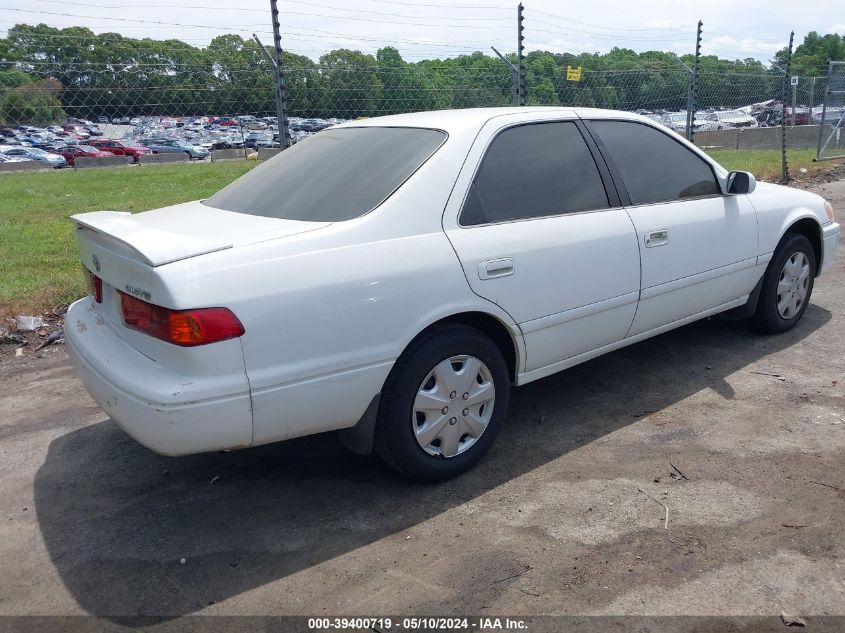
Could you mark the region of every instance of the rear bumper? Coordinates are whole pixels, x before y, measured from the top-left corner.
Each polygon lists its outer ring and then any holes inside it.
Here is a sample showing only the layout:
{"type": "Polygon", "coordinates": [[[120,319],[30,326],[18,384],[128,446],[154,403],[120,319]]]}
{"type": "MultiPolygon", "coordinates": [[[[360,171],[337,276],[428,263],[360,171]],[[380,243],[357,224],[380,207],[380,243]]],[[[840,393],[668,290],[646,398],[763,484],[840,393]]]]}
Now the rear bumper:
{"type": "MultiPolygon", "coordinates": [[[[94,399],[116,424],[136,440],[153,451],[167,455],[178,455],[246,447],[252,444],[252,416],[250,395],[246,378],[218,391],[230,395],[212,398],[199,392],[204,377],[176,374],[162,367],[124,342],[94,310],[91,297],[86,297],[71,305],[65,319],[65,338],[70,358],[82,381],[94,399]]],[[[232,353],[242,354],[239,341],[232,339],[232,353]]]]}
{"type": "Polygon", "coordinates": [[[821,266],[819,270],[820,274],[831,268],[835,260],[837,250],[840,238],[840,224],[833,222],[822,227],[822,259],[821,266]]]}

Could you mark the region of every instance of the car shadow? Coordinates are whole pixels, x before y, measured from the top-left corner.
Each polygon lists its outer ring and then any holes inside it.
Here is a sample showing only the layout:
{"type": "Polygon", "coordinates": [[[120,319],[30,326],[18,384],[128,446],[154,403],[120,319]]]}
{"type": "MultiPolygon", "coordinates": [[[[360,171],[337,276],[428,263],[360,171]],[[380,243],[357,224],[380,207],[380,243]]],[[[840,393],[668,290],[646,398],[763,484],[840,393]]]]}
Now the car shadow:
{"type": "Polygon", "coordinates": [[[436,516],[583,445],[634,422],[644,413],[662,410],[707,387],[729,400],[734,394],[725,378],[771,353],[790,347],[825,324],[832,314],[811,304],[798,327],[778,337],[752,334],[744,324],[712,318],[604,356],[514,391],[507,423],[489,455],[475,469],[456,479],[439,485],[418,485],[407,481],[376,459],[346,453],[333,433],[241,451],[172,458],[156,455],[134,442],[110,421],[96,423],[54,439],[37,474],[34,488],[37,517],[49,555],[69,592],[86,612],[118,621],[125,616],[177,617],[311,567],[436,516]]]}

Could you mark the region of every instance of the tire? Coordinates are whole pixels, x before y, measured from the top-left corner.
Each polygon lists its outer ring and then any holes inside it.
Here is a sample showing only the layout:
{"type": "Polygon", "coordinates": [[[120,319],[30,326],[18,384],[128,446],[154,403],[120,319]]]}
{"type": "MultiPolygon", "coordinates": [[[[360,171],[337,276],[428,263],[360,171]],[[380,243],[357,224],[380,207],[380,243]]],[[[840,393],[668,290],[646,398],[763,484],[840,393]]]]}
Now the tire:
{"type": "Polygon", "coordinates": [[[787,233],[776,250],[767,268],[755,312],[751,319],[752,326],[758,331],[771,334],[784,332],[795,326],[801,318],[811,298],[816,270],[815,256],[811,243],[803,234],[787,233]],[[791,265],[799,280],[795,281],[791,278],[787,262],[791,265]],[[783,278],[787,285],[780,285],[783,278]]]}
{"type": "Polygon", "coordinates": [[[449,479],[471,468],[489,449],[497,437],[507,413],[510,389],[510,380],[507,364],[498,346],[482,332],[464,325],[445,325],[425,333],[412,342],[396,362],[383,388],[376,427],[375,450],[386,462],[411,479],[422,482],[434,482],[449,479]],[[444,405],[446,412],[432,408],[422,411],[417,407],[436,407],[444,405]]]}

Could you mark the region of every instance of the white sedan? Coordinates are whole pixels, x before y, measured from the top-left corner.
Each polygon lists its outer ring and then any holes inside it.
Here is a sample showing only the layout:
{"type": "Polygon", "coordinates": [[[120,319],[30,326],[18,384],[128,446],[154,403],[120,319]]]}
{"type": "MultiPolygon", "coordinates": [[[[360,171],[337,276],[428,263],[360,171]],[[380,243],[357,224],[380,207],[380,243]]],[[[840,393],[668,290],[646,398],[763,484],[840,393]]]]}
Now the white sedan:
{"type": "Polygon", "coordinates": [[[717,111],[705,114],[700,129],[703,130],[716,130],[740,128],[755,128],[759,126],[757,120],[748,114],[740,110],[728,110],[724,111],[717,111]]]}
{"type": "Polygon", "coordinates": [[[80,376],[104,411],[129,434],[154,451],[170,455],[248,447],[336,429],[352,451],[377,453],[410,478],[429,481],[451,477],[473,465],[491,447],[506,417],[510,389],[704,317],[732,309],[766,333],[782,332],[796,325],[808,305],[815,277],[833,264],[840,230],[829,204],[815,194],[756,181],[748,172],[728,172],[693,145],[649,119],[629,113],[587,109],[521,107],[416,113],[348,122],[317,134],[257,167],[210,198],[133,215],[106,211],[74,215],[76,236],[91,283],[91,295],[71,305],[66,320],[67,347],[80,376]]]}

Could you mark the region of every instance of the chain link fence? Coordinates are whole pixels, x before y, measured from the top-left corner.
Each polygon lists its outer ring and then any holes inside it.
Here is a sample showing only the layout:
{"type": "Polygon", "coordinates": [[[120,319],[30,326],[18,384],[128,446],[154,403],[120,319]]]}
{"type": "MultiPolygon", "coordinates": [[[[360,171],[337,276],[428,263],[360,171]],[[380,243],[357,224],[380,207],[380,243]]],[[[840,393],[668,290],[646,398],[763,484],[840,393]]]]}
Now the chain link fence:
{"type": "Polygon", "coordinates": [[[845,134],[843,130],[845,126],[845,62],[829,62],[829,70],[827,80],[824,87],[824,103],[820,120],[820,130],[817,151],[819,159],[845,158],[845,134]]]}
{"type": "MultiPolygon", "coordinates": [[[[27,143],[46,149],[61,143],[81,142],[75,130],[55,127],[92,121],[104,137],[142,144],[161,139],[204,146],[210,150],[273,147],[279,146],[273,66],[256,42],[233,35],[218,39],[201,49],[179,41],[130,40],[115,36],[51,36],[23,32],[12,42],[16,55],[0,56],[0,132],[8,142],[24,135],[27,143]]],[[[633,62],[623,70],[580,69],[572,74],[566,56],[532,53],[525,58],[526,105],[565,105],[637,111],[690,138],[729,169],[746,169],[767,180],[783,179],[781,121],[787,116],[786,151],[793,171],[811,168],[820,136],[830,138],[824,146],[825,157],[842,155],[841,116],[845,104],[832,103],[823,122],[820,111],[827,88],[827,77],[801,77],[784,105],[784,73],[775,67],[733,72],[701,71],[694,87],[691,69],[679,60],[676,64],[633,62]]],[[[291,133],[294,142],[337,121],[423,110],[512,105],[514,85],[510,69],[498,59],[480,53],[442,61],[403,62],[396,49],[382,48],[376,57],[342,49],[323,55],[318,64],[305,57],[286,53],[283,62],[291,133]]],[[[845,83],[845,73],[839,65],[835,81],[845,83]]]]}

